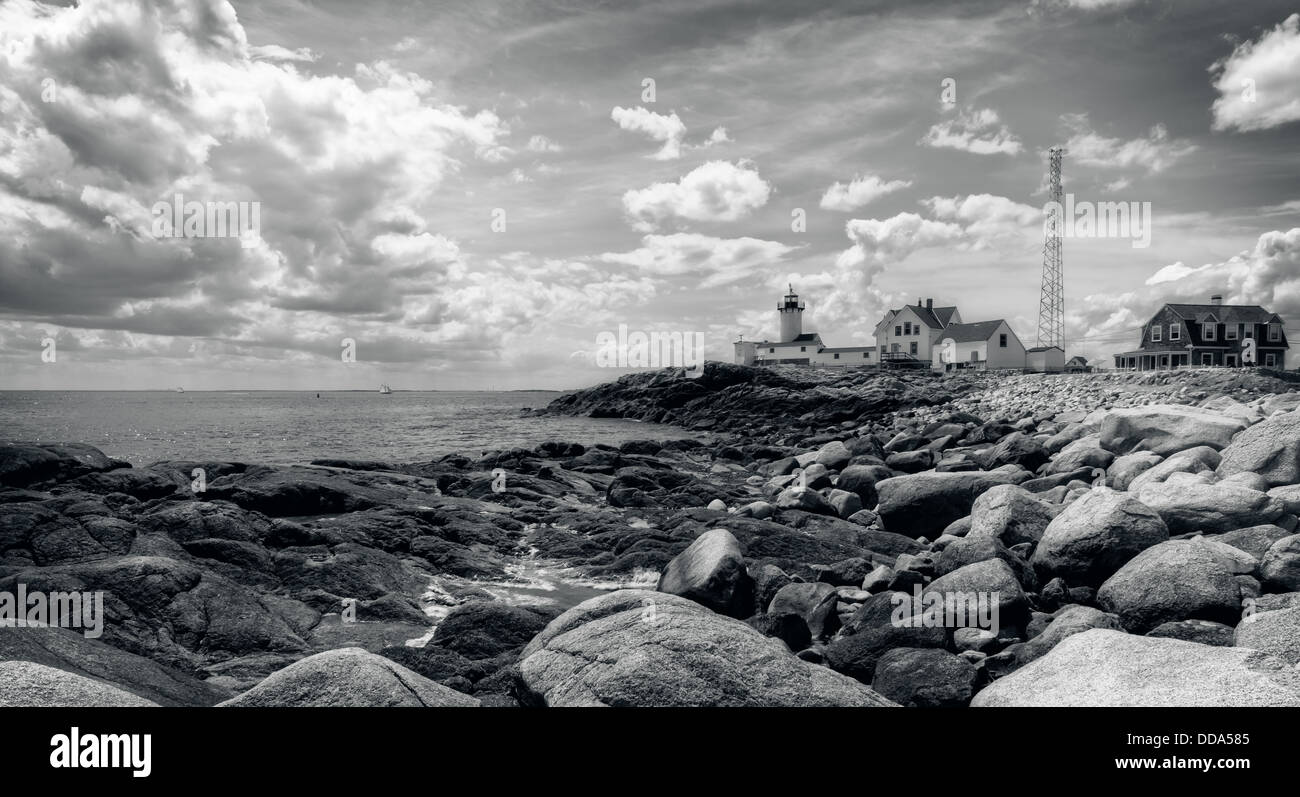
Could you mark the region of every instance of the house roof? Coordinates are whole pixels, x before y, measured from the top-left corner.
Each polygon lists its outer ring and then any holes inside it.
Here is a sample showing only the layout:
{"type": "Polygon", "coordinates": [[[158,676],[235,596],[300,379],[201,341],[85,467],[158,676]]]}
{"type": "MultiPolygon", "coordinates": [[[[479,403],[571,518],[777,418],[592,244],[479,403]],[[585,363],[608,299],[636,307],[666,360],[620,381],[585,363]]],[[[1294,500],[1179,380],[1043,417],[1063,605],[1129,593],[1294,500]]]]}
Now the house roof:
{"type": "Polygon", "coordinates": [[[1050,349],[1056,349],[1063,352],[1063,348],[1056,346],[1036,346],[1038,347],[1033,347],[1026,350],[1028,352],[1041,352],[1046,351],[1050,349]]]}
{"type": "Polygon", "coordinates": [[[951,324],[945,328],[943,338],[950,338],[956,343],[985,341],[991,338],[1004,322],[1003,318],[995,320],[961,324],[951,324]]]}
{"type": "Polygon", "coordinates": [[[850,347],[826,347],[821,349],[822,352],[839,353],[844,353],[870,351],[875,351],[877,347],[875,346],[854,346],[850,347]]]}
{"type": "Polygon", "coordinates": [[[942,329],[946,327],[957,309],[955,306],[939,307],[928,308],[923,306],[909,305],[902,308],[891,309],[880,324],[887,324],[905,309],[910,309],[928,326],[935,329],[942,329]]]}
{"type": "Polygon", "coordinates": [[[1081,356],[1073,356],[1067,363],[1067,365],[1087,365],[1087,359],[1081,356]]]}
{"type": "Polygon", "coordinates": [[[757,343],[758,346],[774,347],[793,346],[802,346],[810,344],[820,345],[821,343],[818,333],[803,333],[791,341],[782,342],[764,341],[757,343]]]}
{"type": "Polygon", "coordinates": [[[1184,319],[1199,321],[1203,317],[1213,316],[1220,323],[1261,323],[1280,322],[1279,318],[1273,313],[1257,305],[1170,304],[1165,306],[1184,319]]]}
{"type": "Polygon", "coordinates": [[[804,333],[795,337],[792,342],[809,342],[820,339],[817,333],[804,333]]]}

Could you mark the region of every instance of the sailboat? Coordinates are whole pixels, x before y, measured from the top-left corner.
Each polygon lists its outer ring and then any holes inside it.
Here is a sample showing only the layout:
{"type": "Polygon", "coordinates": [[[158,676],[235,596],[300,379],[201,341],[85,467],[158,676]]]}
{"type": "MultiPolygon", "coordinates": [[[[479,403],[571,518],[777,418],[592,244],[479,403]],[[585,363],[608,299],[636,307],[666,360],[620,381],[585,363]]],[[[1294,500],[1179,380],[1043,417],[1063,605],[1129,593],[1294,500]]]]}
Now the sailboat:
{"type": "Polygon", "coordinates": [[[383,395],[388,395],[392,393],[391,388],[386,384],[382,384],[378,392],[383,395]]]}

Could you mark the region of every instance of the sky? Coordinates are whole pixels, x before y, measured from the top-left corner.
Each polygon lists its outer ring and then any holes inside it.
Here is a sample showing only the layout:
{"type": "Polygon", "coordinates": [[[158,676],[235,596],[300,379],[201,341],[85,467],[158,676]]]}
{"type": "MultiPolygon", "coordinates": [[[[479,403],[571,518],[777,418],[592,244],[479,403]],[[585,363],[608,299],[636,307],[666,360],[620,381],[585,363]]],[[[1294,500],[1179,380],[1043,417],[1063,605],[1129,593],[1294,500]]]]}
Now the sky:
{"type": "Polygon", "coordinates": [[[1139,327],[1166,301],[1263,304],[1300,332],[1300,19],[1293,5],[1269,0],[977,0],[815,3],[672,0],[638,2],[90,0],[77,4],[0,0],[0,389],[377,389],[567,389],[599,383],[627,372],[604,367],[597,343],[620,329],[701,335],[707,359],[733,360],[732,341],[775,338],[778,300],[791,283],[807,305],[803,326],[833,346],[866,345],[885,310],[922,299],[959,307],[965,321],[1006,318],[1027,347],[1036,343],[1048,147],[1064,146],[1063,189],[1076,203],[1129,202],[1143,224],[1088,238],[1084,227],[1063,241],[1067,353],[1110,364],[1112,353],[1136,348],[1139,327]],[[236,239],[202,223],[158,226],[175,203],[247,203],[249,235],[236,239]]]}

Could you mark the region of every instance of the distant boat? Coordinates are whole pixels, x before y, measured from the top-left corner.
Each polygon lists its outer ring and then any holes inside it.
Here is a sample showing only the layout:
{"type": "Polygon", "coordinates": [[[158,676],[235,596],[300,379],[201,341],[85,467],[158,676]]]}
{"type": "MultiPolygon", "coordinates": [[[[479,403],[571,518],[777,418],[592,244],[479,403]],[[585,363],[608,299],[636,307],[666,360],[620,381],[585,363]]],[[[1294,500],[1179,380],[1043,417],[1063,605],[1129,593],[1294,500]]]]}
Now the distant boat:
{"type": "Polygon", "coordinates": [[[392,393],[391,388],[386,384],[381,384],[379,391],[380,394],[387,395],[392,393]]]}
{"type": "Polygon", "coordinates": [[[178,393],[183,393],[185,392],[183,387],[176,387],[175,389],[174,387],[174,391],[178,393]]]}

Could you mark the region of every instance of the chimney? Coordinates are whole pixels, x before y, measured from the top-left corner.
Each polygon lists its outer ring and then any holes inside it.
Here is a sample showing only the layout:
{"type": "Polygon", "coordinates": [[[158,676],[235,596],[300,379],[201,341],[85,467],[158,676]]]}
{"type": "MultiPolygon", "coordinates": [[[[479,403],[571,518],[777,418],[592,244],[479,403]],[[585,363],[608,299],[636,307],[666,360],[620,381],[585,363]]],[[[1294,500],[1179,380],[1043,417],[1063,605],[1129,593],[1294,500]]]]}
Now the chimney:
{"type": "Polygon", "coordinates": [[[922,306],[922,301],[919,297],[918,299],[917,306],[918,308],[922,306]]]}
{"type": "Polygon", "coordinates": [[[1212,305],[1219,306],[1222,304],[1222,295],[1215,295],[1210,298],[1210,302],[1212,305]]]}
{"type": "Polygon", "coordinates": [[[932,310],[933,306],[933,302],[932,298],[927,298],[925,305],[927,310],[932,310]]]}

